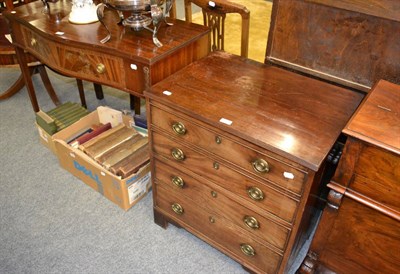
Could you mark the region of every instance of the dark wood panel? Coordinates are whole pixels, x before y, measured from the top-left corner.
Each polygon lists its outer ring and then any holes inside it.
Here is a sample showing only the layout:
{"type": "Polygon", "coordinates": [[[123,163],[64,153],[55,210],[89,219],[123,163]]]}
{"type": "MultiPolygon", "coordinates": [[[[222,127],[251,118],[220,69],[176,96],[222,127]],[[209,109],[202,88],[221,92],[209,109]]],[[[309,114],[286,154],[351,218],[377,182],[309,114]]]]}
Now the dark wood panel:
{"type": "Polygon", "coordinates": [[[388,19],[398,21],[400,21],[400,1],[396,0],[305,0],[308,2],[312,2],[334,7],[348,10],[367,14],[388,19]]]}
{"type": "MultiPolygon", "coordinates": [[[[394,60],[400,60],[400,22],[370,15],[302,0],[295,1],[285,0],[276,0],[274,4],[272,26],[269,37],[267,53],[267,61],[274,63],[361,90],[368,91],[380,78],[396,83],[400,83],[400,62],[394,60]]],[[[353,8],[368,5],[358,3],[361,1],[346,1],[348,7],[352,3],[353,8]]],[[[332,1],[317,1],[329,4],[332,1]]],[[[337,1],[337,5],[341,5],[342,1],[337,1]]],[[[374,5],[378,1],[372,1],[374,5]]]]}
{"type": "Polygon", "coordinates": [[[397,250],[400,245],[400,224],[399,222],[376,211],[345,197],[332,224],[324,223],[319,224],[331,226],[331,233],[320,236],[327,238],[325,245],[319,245],[313,241],[312,250],[318,253],[320,262],[330,269],[338,273],[396,273],[400,267],[400,258],[397,250]]]}

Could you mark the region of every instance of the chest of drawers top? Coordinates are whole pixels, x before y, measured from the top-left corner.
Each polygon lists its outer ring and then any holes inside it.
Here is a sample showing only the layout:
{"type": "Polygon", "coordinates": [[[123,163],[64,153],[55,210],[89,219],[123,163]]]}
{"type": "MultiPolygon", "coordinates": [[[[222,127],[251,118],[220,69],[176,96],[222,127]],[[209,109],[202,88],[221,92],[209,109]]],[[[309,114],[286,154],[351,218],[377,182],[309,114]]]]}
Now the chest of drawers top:
{"type": "Polygon", "coordinates": [[[159,101],[205,123],[248,141],[313,170],[317,171],[345,125],[361,101],[363,95],[355,92],[275,67],[269,66],[223,52],[216,52],[188,66],[161,82],[151,87],[145,94],[149,98],[159,101]]]}

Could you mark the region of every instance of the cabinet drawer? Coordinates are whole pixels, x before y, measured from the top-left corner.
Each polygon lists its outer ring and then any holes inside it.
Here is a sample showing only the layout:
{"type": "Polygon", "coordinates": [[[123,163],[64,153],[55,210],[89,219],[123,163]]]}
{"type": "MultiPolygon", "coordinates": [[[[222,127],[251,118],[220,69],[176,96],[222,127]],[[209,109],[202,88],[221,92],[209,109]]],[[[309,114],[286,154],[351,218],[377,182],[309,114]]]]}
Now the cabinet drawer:
{"type": "Polygon", "coordinates": [[[367,145],[363,145],[359,158],[355,166],[354,173],[354,179],[350,186],[350,188],[370,198],[388,206],[400,212],[400,158],[392,153],[367,145]]]}
{"type": "Polygon", "coordinates": [[[245,175],[221,162],[216,161],[202,152],[197,152],[181,143],[177,143],[157,132],[152,132],[152,148],[155,153],[188,169],[194,171],[201,176],[208,178],[216,184],[220,186],[251,203],[292,224],[298,206],[298,202],[295,198],[284,195],[284,193],[277,190],[270,186],[250,178],[245,175]],[[177,152],[181,152],[184,156],[183,160],[176,160],[171,154],[177,155],[177,152]]]}
{"type": "Polygon", "coordinates": [[[179,223],[184,227],[192,228],[191,232],[207,241],[224,252],[232,256],[241,263],[246,266],[254,268],[261,272],[270,273],[276,273],[282,259],[280,255],[256,241],[246,232],[241,230],[224,218],[215,214],[211,214],[204,210],[193,202],[193,200],[182,195],[178,196],[173,192],[167,190],[160,186],[156,186],[156,199],[155,204],[157,208],[162,210],[164,214],[168,215],[179,223]],[[242,248],[247,251],[247,256],[242,249],[242,248]],[[246,250],[243,245],[248,245],[246,250]]]}
{"type": "Polygon", "coordinates": [[[81,79],[86,79],[95,82],[103,82],[115,87],[124,88],[125,84],[124,77],[124,68],[122,59],[110,55],[79,48],[65,46],[59,43],[53,43],[52,41],[44,39],[27,28],[21,27],[24,38],[24,43],[31,53],[42,60],[46,60],[46,63],[53,68],[67,75],[81,79]]]}
{"type": "Polygon", "coordinates": [[[155,172],[154,176],[157,183],[161,185],[178,196],[184,195],[207,210],[209,212],[213,212],[227,219],[236,225],[250,232],[251,234],[276,247],[283,251],[285,247],[290,233],[289,229],[277,224],[277,222],[262,216],[229,198],[224,191],[210,182],[200,181],[181,171],[159,161],[158,159],[154,161],[155,172]]]}
{"type": "Polygon", "coordinates": [[[221,157],[256,176],[269,181],[273,184],[299,195],[303,192],[303,184],[306,179],[306,172],[300,169],[298,165],[289,161],[284,163],[280,157],[262,148],[249,145],[247,142],[240,142],[235,138],[214,128],[210,127],[183,114],[171,114],[172,110],[164,106],[160,110],[157,106],[151,105],[151,123],[155,126],[169,133],[174,135],[178,138],[204,149],[217,156],[221,157]]]}

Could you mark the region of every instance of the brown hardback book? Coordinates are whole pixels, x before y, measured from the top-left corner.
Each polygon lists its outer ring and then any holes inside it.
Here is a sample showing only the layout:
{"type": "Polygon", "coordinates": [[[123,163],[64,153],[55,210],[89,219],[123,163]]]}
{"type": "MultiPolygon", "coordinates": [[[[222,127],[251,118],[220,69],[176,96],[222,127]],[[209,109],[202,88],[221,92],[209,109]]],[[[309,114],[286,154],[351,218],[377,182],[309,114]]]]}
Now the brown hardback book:
{"type": "Polygon", "coordinates": [[[133,137],[138,134],[134,129],[125,126],[111,133],[113,134],[108,134],[112,129],[105,132],[92,139],[79,147],[82,147],[84,152],[94,159],[96,159],[108,151],[112,149],[127,140],[133,137]],[[94,142],[90,142],[94,139],[97,140],[94,142]],[[107,134],[107,136],[103,137],[103,134],[107,134]],[[90,145],[86,146],[87,143],[90,143],[90,145]]]}
{"type": "Polygon", "coordinates": [[[96,160],[101,164],[107,169],[134,153],[142,147],[148,143],[148,138],[142,136],[139,134],[125,141],[114,148],[105,153],[96,160]]]}
{"type": "Polygon", "coordinates": [[[113,134],[118,131],[127,126],[123,125],[125,124],[120,124],[116,126],[105,132],[104,132],[88,141],[81,145],[79,145],[79,149],[80,149],[83,151],[85,151],[85,149],[93,145],[100,140],[104,138],[106,138],[110,135],[113,134]]]}
{"type": "Polygon", "coordinates": [[[147,164],[150,160],[149,159],[149,146],[150,145],[146,144],[143,146],[134,153],[130,155],[110,168],[110,171],[118,176],[121,176],[121,178],[126,178],[135,173],[142,167],[147,164]]]}

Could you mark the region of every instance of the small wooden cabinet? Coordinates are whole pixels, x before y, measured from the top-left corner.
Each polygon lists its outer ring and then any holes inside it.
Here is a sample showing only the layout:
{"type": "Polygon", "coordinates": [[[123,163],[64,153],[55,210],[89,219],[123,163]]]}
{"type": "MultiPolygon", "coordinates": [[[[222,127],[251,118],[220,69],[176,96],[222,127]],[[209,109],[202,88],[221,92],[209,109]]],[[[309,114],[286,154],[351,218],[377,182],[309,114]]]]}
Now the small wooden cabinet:
{"type": "Polygon", "coordinates": [[[289,267],[309,234],[310,221],[314,213],[315,196],[324,170],[326,157],[347,122],[359,104],[363,96],[358,93],[275,67],[265,65],[222,52],[217,52],[192,64],[152,87],[146,92],[148,120],[150,128],[151,155],[155,222],[165,228],[168,222],[181,226],[236,260],[249,270],[261,273],[275,273],[282,272],[289,267]]]}
{"type": "Polygon", "coordinates": [[[327,206],[324,211],[309,252],[300,270],[304,273],[324,272],[328,271],[340,273],[398,273],[400,268],[400,255],[399,251],[400,243],[400,86],[381,80],[375,87],[343,131],[348,137],[340,163],[334,177],[328,186],[331,190],[329,194],[327,206]]]}

